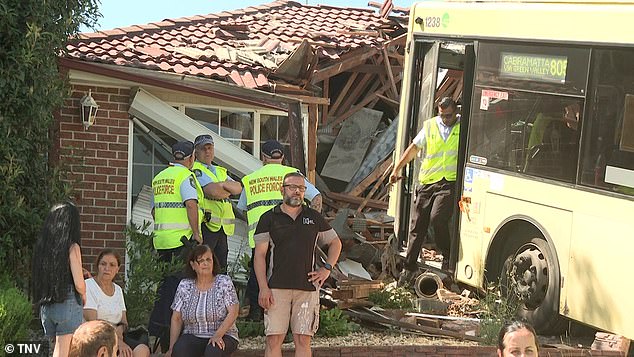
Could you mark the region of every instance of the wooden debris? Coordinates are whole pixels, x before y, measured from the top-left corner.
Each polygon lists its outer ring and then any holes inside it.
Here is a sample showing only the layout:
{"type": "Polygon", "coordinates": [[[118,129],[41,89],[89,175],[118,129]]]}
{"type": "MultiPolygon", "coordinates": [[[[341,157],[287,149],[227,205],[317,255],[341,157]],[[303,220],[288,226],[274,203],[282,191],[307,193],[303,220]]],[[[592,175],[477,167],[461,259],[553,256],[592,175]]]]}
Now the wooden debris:
{"type": "Polygon", "coordinates": [[[604,351],[618,351],[627,354],[629,350],[630,344],[630,340],[622,336],[601,332],[596,332],[594,341],[591,346],[591,350],[604,351]]]}

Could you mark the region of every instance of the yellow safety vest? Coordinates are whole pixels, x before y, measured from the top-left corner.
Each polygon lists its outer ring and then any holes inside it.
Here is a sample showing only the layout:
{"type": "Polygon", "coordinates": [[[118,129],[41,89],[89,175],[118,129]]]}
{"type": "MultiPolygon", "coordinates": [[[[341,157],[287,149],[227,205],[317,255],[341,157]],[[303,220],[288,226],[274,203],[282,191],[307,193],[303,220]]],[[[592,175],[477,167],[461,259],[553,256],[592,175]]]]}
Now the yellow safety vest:
{"type": "MultiPolygon", "coordinates": [[[[222,227],[226,235],[229,236],[233,235],[235,231],[235,217],[230,199],[209,199],[205,197],[202,201],[201,207],[205,215],[205,223],[208,229],[212,232],[217,232],[222,227]]],[[[216,176],[203,164],[196,160],[192,170],[198,178],[199,172],[207,174],[211,179],[213,183],[219,183],[227,180],[227,169],[216,165],[216,176]]]]}
{"type": "Polygon", "coordinates": [[[425,134],[426,144],[425,154],[420,168],[419,177],[420,184],[429,184],[437,182],[444,178],[448,181],[455,181],[456,177],[458,157],[459,129],[459,121],[454,124],[446,141],[442,138],[437,122],[437,117],[424,121],[423,128],[425,134]]]}
{"type": "Polygon", "coordinates": [[[249,175],[242,177],[243,186],[245,191],[247,207],[247,217],[249,244],[251,248],[255,248],[254,234],[259,220],[262,215],[276,205],[282,202],[281,186],[285,175],[289,173],[299,171],[295,168],[286,166],[279,164],[268,164],[249,175]]]}
{"type": "MultiPolygon", "coordinates": [[[[187,211],[181,195],[180,189],[181,183],[185,180],[189,179],[196,189],[199,203],[204,194],[201,187],[194,175],[190,170],[182,166],[169,166],[156,175],[152,182],[152,186],[154,195],[155,213],[154,236],[153,244],[155,249],[159,250],[164,249],[172,249],[182,246],[181,237],[184,236],[189,237],[194,233],[188,221],[187,211]]],[[[199,215],[199,222],[202,222],[202,211],[198,209],[199,215]]]]}

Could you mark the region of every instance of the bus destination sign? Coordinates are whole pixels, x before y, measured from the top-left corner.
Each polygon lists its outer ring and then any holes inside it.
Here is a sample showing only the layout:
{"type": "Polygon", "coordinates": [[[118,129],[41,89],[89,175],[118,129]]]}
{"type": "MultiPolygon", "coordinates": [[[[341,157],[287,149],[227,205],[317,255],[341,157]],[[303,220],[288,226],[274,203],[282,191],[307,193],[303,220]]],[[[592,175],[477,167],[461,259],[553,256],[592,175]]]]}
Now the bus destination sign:
{"type": "Polygon", "coordinates": [[[538,81],[547,82],[565,83],[567,64],[567,57],[563,56],[538,55],[534,54],[527,54],[508,52],[502,52],[500,60],[500,76],[518,79],[534,80],[538,81]]]}

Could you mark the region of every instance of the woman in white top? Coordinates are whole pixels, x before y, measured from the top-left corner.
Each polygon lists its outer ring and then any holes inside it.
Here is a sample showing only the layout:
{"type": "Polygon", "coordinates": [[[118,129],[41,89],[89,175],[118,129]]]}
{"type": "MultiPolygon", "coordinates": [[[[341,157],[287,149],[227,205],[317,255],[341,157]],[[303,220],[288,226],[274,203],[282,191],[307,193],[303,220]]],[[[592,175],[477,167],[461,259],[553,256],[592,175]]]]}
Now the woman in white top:
{"type": "Polygon", "coordinates": [[[148,346],[132,339],[125,333],[128,326],[124,299],[121,287],[113,282],[119,270],[121,263],[120,256],[114,251],[110,249],[106,249],[101,252],[97,258],[98,273],[95,277],[86,280],[86,301],[83,312],[84,318],[88,321],[97,319],[106,321],[116,326],[119,343],[119,357],[149,357],[150,351],[148,346]]]}

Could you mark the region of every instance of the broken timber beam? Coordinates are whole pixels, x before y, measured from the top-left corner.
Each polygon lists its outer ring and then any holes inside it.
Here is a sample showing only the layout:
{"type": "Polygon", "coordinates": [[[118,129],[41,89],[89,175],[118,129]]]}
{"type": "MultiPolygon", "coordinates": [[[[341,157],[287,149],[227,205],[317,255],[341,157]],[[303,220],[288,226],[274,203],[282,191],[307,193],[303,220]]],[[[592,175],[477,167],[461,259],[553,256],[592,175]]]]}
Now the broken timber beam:
{"type": "MultiPolygon", "coordinates": [[[[330,103],[329,97],[330,85],[330,78],[328,78],[323,81],[322,90],[322,95],[324,98],[328,98],[328,99],[330,103]]],[[[322,123],[326,123],[327,122],[328,114],[328,109],[329,103],[323,105],[321,113],[322,115],[322,123]]]]}
{"type": "Polygon", "coordinates": [[[370,174],[351,190],[346,193],[352,196],[357,196],[360,194],[368,187],[379,178],[392,163],[392,159],[386,159],[383,163],[373,170],[370,174]]]}
{"type": "MultiPolygon", "coordinates": [[[[349,203],[355,205],[360,205],[364,199],[356,196],[351,196],[347,194],[332,192],[326,194],[329,198],[333,200],[338,201],[349,203]]],[[[387,202],[375,200],[370,199],[366,204],[367,207],[375,208],[376,209],[387,210],[388,204],[387,202]]]]}
{"type": "Polygon", "coordinates": [[[330,99],[326,97],[316,97],[310,96],[296,95],[292,95],[292,97],[297,99],[304,103],[309,104],[325,105],[329,105],[330,103],[330,99]]]}
{"type": "Polygon", "coordinates": [[[363,74],[360,80],[356,81],[353,88],[351,92],[345,93],[345,97],[343,102],[339,109],[347,110],[345,108],[350,108],[358,99],[361,94],[366,88],[367,84],[374,75],[370,74],[363,74]]]}
{"type": "Polygon", "coordinates": [[[364,199],[355,212],[360,213],[367,204],[378,188],[383,182],[392,169],[392,165],[388,166],[388,167],[377,181],[368,194],[364,199]]]}
{"type": "Polygon", "coordinates": [[[308,109],[308,140],[307,147],[308,156],[307,171],[307,177],[310,182],[314,184],[316,179],[316,162],[317,140],[318,112],[318,104],[309,104],[308,109]]]}
{"type": "Polygon", "coordinates": [[[372,48],[372,49],[364,51],[364,53],[357,55],[352,56],[340,62],[325,68],[321,69],[315,71],[312,77],[313,83],[318,82],[335,75],[348,70],[354,67],[365,63],[366,60],[371,57],[378,53],[378,49],[372,48]]]}
{"type": "Polygon", "coordinates": [[[386,48],[384,47],[382,51],[384,58],[384,64],[385,64],[388,75],[388,79],[390,80],[391,88],[393,92],[395,98],[399,96],[399,93],[396,84],[393,72],[392,71],[391,65],[386,48]]]}
{"type": "Polygon", "coordinates": [[[465,340],[477,342],[483,342],[480,338],[473,336],[467,335],[453,331],[445,330],[438,328],[418,325],[391,319],[382,316],[363,313],[353,310],[346,310],[345,312],[351,316],[363,320],[383,324],[385,324],[411,330],[418,331],[438,336],[444,336],[456,338],[461,340],[465,340]]]}
{"type": "Polygon", "coordinates": [[[359,73],[355,72],[350,74],[350,76],[347,81],[342,90],[338,93],[337,98],[335,102],[330,108],[328,114],[328,116],[334,116],[335,113],[339,106],[345,98],[350,88],[356,79],[359,73]]]}

